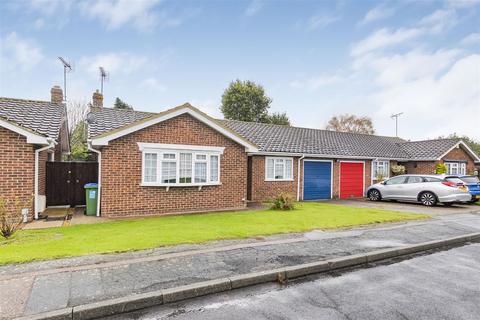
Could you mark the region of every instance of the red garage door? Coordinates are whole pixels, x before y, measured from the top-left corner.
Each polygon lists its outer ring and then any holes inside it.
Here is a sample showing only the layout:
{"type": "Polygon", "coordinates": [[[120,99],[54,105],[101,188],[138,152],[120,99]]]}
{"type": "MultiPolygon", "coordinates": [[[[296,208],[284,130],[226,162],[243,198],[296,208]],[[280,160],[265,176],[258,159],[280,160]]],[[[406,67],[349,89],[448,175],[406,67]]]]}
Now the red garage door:
{"type": "Polygon", "coordinates": [[[363,197],[364,189],[364,163],[354,162],[340,162],[340,198],[363,197]]]}

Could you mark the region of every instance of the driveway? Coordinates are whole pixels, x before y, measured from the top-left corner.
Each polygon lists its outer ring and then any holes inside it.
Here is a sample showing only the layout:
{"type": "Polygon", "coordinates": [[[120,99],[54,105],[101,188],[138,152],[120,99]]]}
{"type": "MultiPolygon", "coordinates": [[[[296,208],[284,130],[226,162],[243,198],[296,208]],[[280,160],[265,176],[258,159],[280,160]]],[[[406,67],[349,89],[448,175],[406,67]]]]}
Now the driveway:
{"type": "Polygon", "coordinates": [[[436,215],[452,214],[475,213],[480,212],[480,206],[476,205],[456,204],[450,207],[446,207],[441,204],[434,207],[429,207],[416,203],[411,203],[388,201],[382,201],[376,202],[365,199],[341,199],[339,200],[328,200],[327,203],[335,204],[358,207],[361,208],[369,208],[389,210],[413,213],[436,215]]]}
{"type": "Polygon", "coordinates": [[[140,320],[155,319],[185,320],[190,319],[306,319],[371,320],[466,319],[477,320],[480,312],[480,244],[474,244],[403,261],[395,264],[385,265],[338,274],[321,276],[294,282],[282,288],[274,285],[265,285],[192,300],[167,306],[158,307],[109,318],[111,320],[136,319],[140,320]]]}

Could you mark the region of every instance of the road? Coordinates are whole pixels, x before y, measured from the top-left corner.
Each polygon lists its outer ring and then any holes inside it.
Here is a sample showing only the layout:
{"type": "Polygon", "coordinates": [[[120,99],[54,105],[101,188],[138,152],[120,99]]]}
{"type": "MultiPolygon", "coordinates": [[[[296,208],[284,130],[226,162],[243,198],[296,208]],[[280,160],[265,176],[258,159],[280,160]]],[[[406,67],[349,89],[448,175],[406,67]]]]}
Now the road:
{"type": "Polygon", "coordinates": [[[162,306],[113,317],[108,319],[167,319],[171,320],[190,319],[317,319],[366,319],[370,320],[407,319],[467,319],[478,320],[480,315],[480,245],[478,243],[417,257],[391,264],[350,271],[335,275],[326,275],[294,282],[282,287],[275,285],[265,285],[197,299],[167,306],[162,306]]]}

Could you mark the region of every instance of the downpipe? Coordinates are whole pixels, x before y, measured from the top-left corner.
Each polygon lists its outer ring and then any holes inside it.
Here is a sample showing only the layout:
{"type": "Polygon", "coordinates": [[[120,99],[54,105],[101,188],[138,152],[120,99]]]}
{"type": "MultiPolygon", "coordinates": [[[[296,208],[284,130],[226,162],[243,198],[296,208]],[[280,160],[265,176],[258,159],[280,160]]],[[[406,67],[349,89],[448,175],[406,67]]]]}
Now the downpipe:
{"type": "Polygon", "coordinates": [[[300,178],[301,168],[300,170],[301,161],[305,158],[305,154],[301,154],[303,155],[298,159],[297,170],[297,202],[300,201],[300,178]]]}
{"type": "Polygon", "coordinates": [[[34,162],[35,160],[34,173],[34,219],[38,221],[39,215],[39,201],[38,197],[39,197],[38,191],[39,187],[39,158],[40,152],[45,151],[51,149],[55,147],[56,143],[53,139],[49,138],[47,138],[48,143],[50,144],[46,146],[35,150],[35,157],[34,162]]]}

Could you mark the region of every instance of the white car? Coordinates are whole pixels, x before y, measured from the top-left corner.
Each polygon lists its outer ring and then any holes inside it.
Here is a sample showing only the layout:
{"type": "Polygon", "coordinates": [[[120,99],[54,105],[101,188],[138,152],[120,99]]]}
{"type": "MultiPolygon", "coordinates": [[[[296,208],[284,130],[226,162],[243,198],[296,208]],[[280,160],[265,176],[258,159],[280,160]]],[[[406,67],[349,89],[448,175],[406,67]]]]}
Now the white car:
{"type": "Polygon", "coordinates": [[[472,199],[467,187],[456,185],[458,184],[445,180],[442,176],[428,175],[408,175],[408,174],[394,177],[382,182],[370,186],[366,191],[366,196],[372,201],[389,200],[393,200],[413,202],[419,202],[427,206],[434,206],[440,202],[447,206],[451,205],[454,203],[467,202],[472,199]]]}

